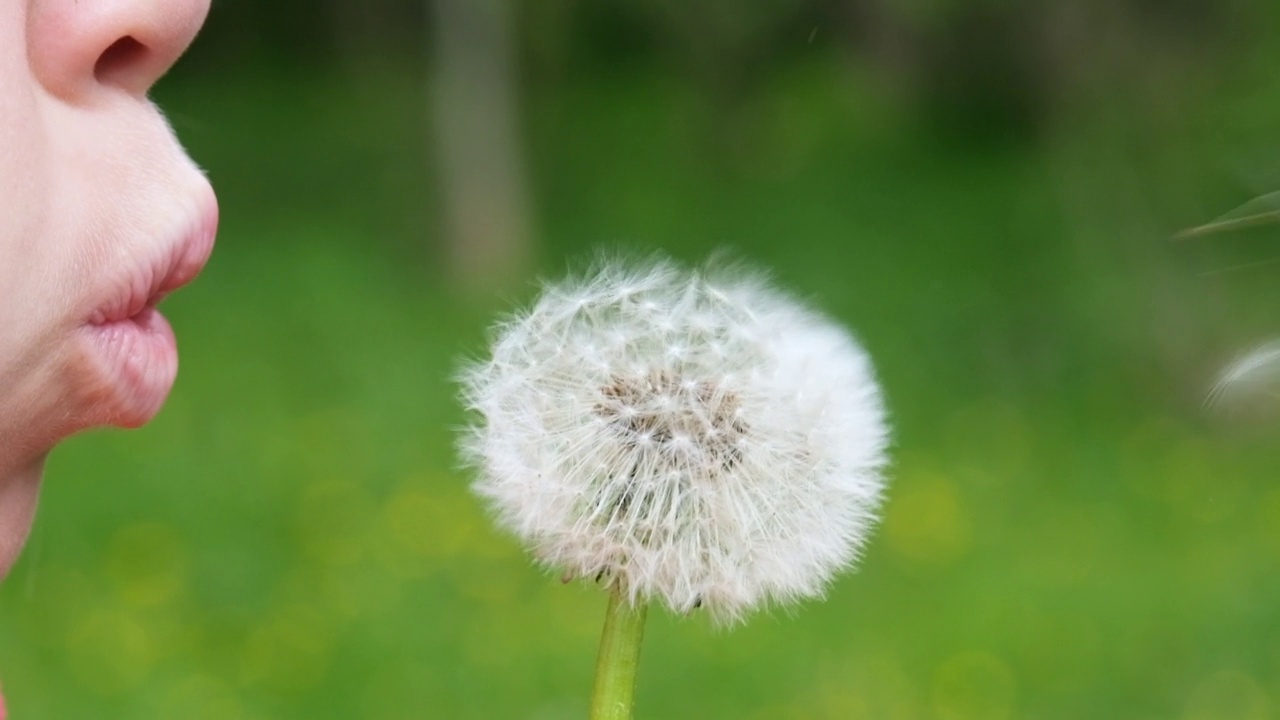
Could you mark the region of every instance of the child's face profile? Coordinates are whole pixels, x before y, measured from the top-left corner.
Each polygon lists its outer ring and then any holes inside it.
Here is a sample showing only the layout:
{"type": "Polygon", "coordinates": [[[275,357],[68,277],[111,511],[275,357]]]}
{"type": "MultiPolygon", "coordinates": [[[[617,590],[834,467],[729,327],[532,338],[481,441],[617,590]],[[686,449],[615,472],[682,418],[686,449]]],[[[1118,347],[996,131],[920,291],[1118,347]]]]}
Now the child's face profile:
{"type": "Polygon", "coordinates": [[[218,213],[211,187],[177,142],[160,113],[146,100],[146,92],[190,44],[207,12],[210,0],[0,0],[0,578],[7,572],[28,532],[44,457],[55,444],[72,433],[96,425],[138,426],[159,411],[178,370],[173,332],[153,307],[162,296],[195,277],[210,252],[218,213]]]}

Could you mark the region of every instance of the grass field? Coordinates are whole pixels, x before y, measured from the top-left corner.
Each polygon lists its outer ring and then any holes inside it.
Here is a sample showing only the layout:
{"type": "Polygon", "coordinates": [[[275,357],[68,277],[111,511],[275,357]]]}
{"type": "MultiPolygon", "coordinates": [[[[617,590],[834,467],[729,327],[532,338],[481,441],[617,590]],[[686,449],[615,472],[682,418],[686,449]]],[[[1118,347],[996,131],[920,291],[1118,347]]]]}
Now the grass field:
{"type": "MultiPolygon", "coordinates": [[[[854,719],[1153,718],[1252,720],[1280,717],[1280,431],[1270,399],[1206,411],[1203,401],[1219,363],[1280,329],[1280,266],[1220,269],[1280,256],[1280,230],[1265,228],[1190,245],[1168,237],[1273,187],[1247,188],[1224,166],[1264,145],[1280,102],[1227,86],[1199,116],[1114,111],[1056,129],[1039,141],[958,143],[921,128],[893,103],[824,65],[785,71],[716,143],[707,141],[698,98],[651,75],[573,85],[530,100],[527,132],[539,229],[538,270],[553,275],[601,245],[658,249],[693,260],[724,244],[855,329],[877,362],[897,431],[887,516],[858,572],[839,579],[827,601],[759,617],[733,632],[714,631],[704,618],[652,613],[639,679],[638,716],[648,718],[854,719]]],[[[182,344],[183,371],[168,407],[146,430],[77,437],[51,457],[40,518],[22,562],[0,589],[0,677],[15,718],[218,718],[575,718],[584,717],[604,597],[535,571],[514,542],[493,530],[456,467],[451,430],[462,420],[450,378],[460,356],[481,351],[488,320],[533,289],[467,300],[450,292],[433,241],[439,222],[418,85],[396,76],[363,83],[266,77],[179,87],[164,92],[174,123],[221,190],[224,221],[216,256],[200,282],[167,303],[182,344]]]]}

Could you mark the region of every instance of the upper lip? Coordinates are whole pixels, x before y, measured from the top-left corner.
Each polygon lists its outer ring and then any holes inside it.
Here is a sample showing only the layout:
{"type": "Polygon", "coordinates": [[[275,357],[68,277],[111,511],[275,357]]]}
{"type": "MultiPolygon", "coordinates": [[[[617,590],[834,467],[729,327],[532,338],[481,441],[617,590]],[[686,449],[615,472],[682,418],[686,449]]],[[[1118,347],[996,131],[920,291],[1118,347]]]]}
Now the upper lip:
{"type": "Polygon", "coordinates": [[[216,201],[210,200],[201,204],[200,209],[189,216],[183,228],[176,234],[178,239],[167,246],[125,280],[124,286],[111,301],[97,309],[89,319],[92,324],[104,324],[121,321],[134,317],[149,307],[154,307],[169,294],[194,280],[206,264],[213,248],[218,216],[216,201]]]}

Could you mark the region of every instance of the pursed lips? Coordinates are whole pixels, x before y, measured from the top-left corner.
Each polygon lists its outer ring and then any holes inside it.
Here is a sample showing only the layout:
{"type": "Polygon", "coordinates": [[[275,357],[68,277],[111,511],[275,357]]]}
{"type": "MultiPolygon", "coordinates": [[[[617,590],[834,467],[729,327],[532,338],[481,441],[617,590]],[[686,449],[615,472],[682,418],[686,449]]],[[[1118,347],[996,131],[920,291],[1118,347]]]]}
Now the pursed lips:
{"type": "Polygon", "coordinates": [[[98,305],[85,313],[81,329],[86,340],[78,390],[85,402],[83,414],[77,413],[71,431],[99,425],[138,427],[150,420],[164,403],[178,372],[178,356],[175,336],[166,318],[155,307],[165,296],[192,281],[203,269],[212,251],[218,218],[217,202],[210,188],[193,202],[182,231],[173,235],[178,239],[147,262],[134,265],[130,276],[107,290],[115,293],[98,296],[98,305]]]}
{"type": "Polygon", "coordinates": [[[114,296],[91,311],[87,320],[88,324],[101,326],[134,318],[148,308],[154,308],[169,294],[194,280],[205,266],[213,249],[217,223],[217,204],[208,200],[190,223],[187,231],[180,235],[180,239],[150,261],[141,265],[114,296]]]}

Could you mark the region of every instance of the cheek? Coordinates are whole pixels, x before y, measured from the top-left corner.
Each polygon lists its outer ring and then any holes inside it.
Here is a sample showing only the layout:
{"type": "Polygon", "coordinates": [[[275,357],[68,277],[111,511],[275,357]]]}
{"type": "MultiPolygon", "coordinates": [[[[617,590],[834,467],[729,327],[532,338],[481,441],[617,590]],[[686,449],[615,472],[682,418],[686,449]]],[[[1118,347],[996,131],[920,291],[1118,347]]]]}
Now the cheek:
{"type": "MultiPolygon", "coordinates": [[[[0,381],[23,353],[25,347],[36,341],[39,326],[48,320],[47,308],[40,300],[41,288],[51,282],[56,275],[45,239],[52,230],[52,165],[48,130],[45,126],[34,86],[23,61],[14,57],[14,47],[0,41],[0,136],[0,286],[3,290],[3,300],[0,304],[0,381]]],[[[7,28],[0,36],[9,34],[7,28]]]]}
{"type": "Polygon", "coordinates": [[[141,266],[150,265],[159,248],[172,241],[170,229],[186,208],[173,200],[187,187],[186,166],[159,117],[141,105],[110,108],[105,112],[90,112],[55,104],[46,114],[47,132],[57,139],[45,157],[52,179],[47,188],[44,234],[31,256],[40,262],[41,284],[32,290],[62,329],[87,322],[105,299],[117,295],[134,281],[141,266]]]}
{"type": "Polygon", "coordinates": [[[37,84],[28,64],[21,16],[15,18],[10,3],[1,3],[0,8],[0,204],[0,240],[8,244],[13,239],[24,216],[30,214],[29,203],[35,195],[30,180],[38,178],[40,162],[48,147],[38,106],[37,84]]]}

